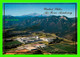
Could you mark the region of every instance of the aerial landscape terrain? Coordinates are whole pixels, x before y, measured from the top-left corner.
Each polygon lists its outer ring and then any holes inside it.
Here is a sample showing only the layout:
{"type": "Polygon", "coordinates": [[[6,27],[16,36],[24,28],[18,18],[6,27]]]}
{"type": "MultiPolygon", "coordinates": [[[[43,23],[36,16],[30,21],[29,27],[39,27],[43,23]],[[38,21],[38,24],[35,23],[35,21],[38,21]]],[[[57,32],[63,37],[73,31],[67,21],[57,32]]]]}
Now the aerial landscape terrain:
{"type": "Polygon", "coordinates": [[[12,3],[14,4],[5,4],[5,10],[4,8],[5,14],[3,16],[3,54],[77,54],[77,17],[75,15],[75,4],[16,4],[12,3]],[[50,12],[54,14],[43,14],[41,14],[45,12],[50,12]],[[57,12],[61,12],[59,15],[57,14],[56,13],[57,12]],[[65,13],[61,13],[63,12],[61,11],[66,11],[65,13]],[[51,9],[49,8],[50,6],[51,8],[51,9]],[[56,12],[54,13],[52,11],[56,12]],[[45,11],[44,9],[45,7],[45,11]],[[48,8],[50,9],[47,9],[48,8]]]}
{"type": "Polygon", "coordinates": [[[22,52],[26,54],[27,54],[27,51],[29,51],[29,53],[33,54],[34,53],[38,53],[36,52],[41,51],[42,54],[47,53],[51,54],[58,53],[76,53],[76,47],[75,45],[77,40],[76,39],[76,24],[75,20],[77,19],[73,18],[69,18],[65,16],[42,16],[38,17],[40,16],[35,17],[27,16],[28,17],[24,16],[19,17],[9,16],[5,16],[6,19],[18,19],[21,21],[5,21],[4,32],[3,36],[4,38],[4,47],[5,53],[14,52],[15,50],[15,53],[19,53],[16,51],[21,50],[27,50],[26,52],[22,52]],[[32,52],[30,52],[32,50],[34,51],[32,52]],[[34,50],[35,48],[35,52],[34,50]]]}

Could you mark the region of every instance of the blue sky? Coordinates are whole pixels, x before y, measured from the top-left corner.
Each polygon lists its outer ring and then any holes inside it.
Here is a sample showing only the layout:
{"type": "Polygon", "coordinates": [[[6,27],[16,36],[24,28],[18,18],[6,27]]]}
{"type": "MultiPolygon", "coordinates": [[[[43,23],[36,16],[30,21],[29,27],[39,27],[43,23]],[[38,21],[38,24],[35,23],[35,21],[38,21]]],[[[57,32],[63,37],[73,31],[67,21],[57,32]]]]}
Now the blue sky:
{"type": "MultiPolygon", "coordinates": [[[[60,11],[65,12],[65,11],[68,12],[72,12],[71,16],[70,14],[53,14],[54,15],[60,16],[59,15],[61,16],[64,15],[68,17],[75,17],[75,4],[57,4],[59,3],[55,4],[52,3],[50,4],[51,3],[47,4],[49,3],[43,4],[40,3],[40,4],[31,3],[33,4],[29,3],[25,3],[25,4],[18,3],[14,4],[13,2],[12,4],[10,3],[11,4],[7,3],[3,5],[5,5],[5,15],[19,16],[23,15],[27,15],[33,13],[43,14],[47,11],[43,9],[46,8],[54,8],[52,9],[57,8],[61,8],[63,10],[53,10],[53,12],[62,12],[60,11]]],[[[49,12],[51,10],[46,10],[49,12]]]]}

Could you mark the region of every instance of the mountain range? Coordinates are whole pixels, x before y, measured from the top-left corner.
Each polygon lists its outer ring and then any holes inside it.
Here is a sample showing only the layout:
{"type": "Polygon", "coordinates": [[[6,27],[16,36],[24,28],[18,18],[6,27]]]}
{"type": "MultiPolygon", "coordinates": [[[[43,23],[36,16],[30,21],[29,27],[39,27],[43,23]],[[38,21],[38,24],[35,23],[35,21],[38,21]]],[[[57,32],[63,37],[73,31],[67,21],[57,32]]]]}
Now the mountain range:
{"type": "Polygon", "coordinates": [[[69,18],[65,16],[59,16],[51,15],[47,16],[49,15],[44,15],[33,13],[33,14],[18,16],[3,16],[4,21],[3,25],[5,26],[3,28],[5,29],[14,28],[15,31],[23,30],[33,32],[42,31],[46,33],[54,33],[59,36],[62,37],[64,37],[71,40],[75,40],[77,36],[77,18],[76,17],[74,18],[69,18]],[[5,21],[5,19],[17,19],[20,21],[5,21]]]}

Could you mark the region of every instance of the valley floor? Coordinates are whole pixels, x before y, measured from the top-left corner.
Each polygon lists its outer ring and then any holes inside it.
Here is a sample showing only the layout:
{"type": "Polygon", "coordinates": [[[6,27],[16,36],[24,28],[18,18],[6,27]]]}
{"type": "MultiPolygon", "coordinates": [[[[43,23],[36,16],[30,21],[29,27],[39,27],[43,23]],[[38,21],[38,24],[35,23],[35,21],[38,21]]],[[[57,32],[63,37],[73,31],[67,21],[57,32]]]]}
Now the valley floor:
{"type": "MultiPolygon", "coordinates": [[[[4,54],[76,54],[77,52],[77,48],[76,50],[77,46],[76,48],[77,44],[77,43],[66,39],[62,39],[64,40],[58,43],[53,43],[55,42],[50,43],[46,41],[40,41],[32,43],[22,44],[19,46],[18,47],[7,50],[4,54]]],[[[61,39],[60,37],[59,39],[61,39]]]]}

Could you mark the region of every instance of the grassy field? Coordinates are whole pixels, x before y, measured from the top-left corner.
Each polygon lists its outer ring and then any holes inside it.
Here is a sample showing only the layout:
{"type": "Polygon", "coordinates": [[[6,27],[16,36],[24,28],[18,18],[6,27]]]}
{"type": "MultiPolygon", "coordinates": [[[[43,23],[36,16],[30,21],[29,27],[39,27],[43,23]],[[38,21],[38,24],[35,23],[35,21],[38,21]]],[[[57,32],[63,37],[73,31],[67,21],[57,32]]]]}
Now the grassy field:
{"type": "Polygon", "coordinates": [[[44,52],[48,52],[54,54],[54,53],[61,54],[67,54],[65,53],[70,54],[68,53],[72,54],[70,53],[75,54],[76,52],[76,45],[74,44],[70,45],[72,44],[60,43],[56,43],[58,44],[51,44],[44,48],[39,48],[44,52]]]}
{"type": "Polygon", "coordinates": [[[10,42],[4,42],[4,47],[5,51],[7,49],[15,48],[20,45],[23,44],[17,41],[12,41],[10,42]]]}

